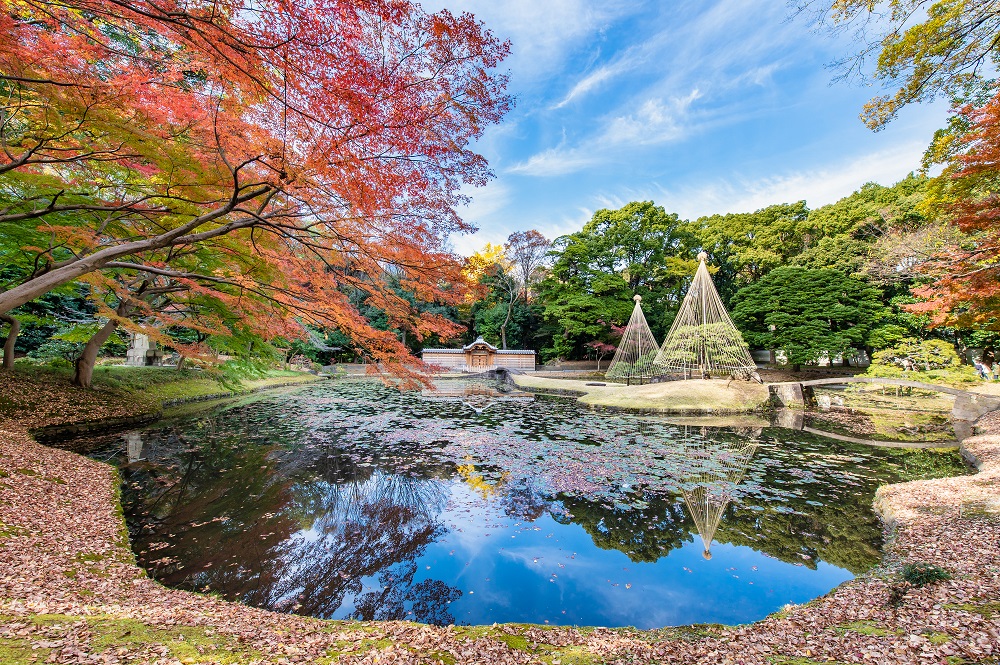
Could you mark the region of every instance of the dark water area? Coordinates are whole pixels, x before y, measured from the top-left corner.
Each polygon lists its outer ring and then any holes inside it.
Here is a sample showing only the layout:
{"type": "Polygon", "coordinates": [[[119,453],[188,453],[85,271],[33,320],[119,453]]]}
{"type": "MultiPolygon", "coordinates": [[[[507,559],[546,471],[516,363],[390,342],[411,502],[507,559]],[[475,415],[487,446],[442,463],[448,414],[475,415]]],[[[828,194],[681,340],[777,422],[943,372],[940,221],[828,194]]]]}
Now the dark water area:
{"type": "Polygon", "coordinates": [[[883,530],[870,505],[878,484],[966,472],[957,452],[886,449],[835,441],[784,429],[692,427],[656,417],[592,412],[568,399],[495,394],[490,387],[445,386],[440,394],[400,393],[376,383],[359,381],[322,384],[264,394],[167,419],[147,428],[78,443],[94,457],[119,465],[123,478],[123,502],[132,543],[141,565],[167,586],[211,592],[255,606],[325,618],[404,619],[437,624],[489,624],[495,622],[654,627],[701,622],[739,623],[759,619],[787,604],[807,601],[879,563],[883,530]]]}

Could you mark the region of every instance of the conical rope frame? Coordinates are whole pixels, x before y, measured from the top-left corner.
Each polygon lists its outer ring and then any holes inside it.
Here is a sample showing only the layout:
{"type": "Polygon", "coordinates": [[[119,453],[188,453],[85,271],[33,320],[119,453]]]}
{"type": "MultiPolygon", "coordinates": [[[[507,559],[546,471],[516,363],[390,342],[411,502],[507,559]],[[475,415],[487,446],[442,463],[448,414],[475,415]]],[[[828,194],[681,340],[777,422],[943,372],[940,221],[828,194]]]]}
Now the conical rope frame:
{"type": "Polygon", "coordinates": [[[700,264],[675,320],[655,360],[660,373],[682,373],[685,378],[732,374],[737,375],[756,371],[756,367],[747,345],[733,323],[720,298],[706,266],[707,255],[703,253],[699,255],[700,264]]]}
{"type": "Polygon", "coordinates": [[[711,559],[710,549],[723,515],[743,477],[759,444],[757,440],[748,438],[737,441],[715,442],[706,438],[692,450],[690,460],[692,474],[685,479],[682,495],[704,545],[703,557],[711,559]]]}
{"type": "Polygon", "coordinates": [[[631,316],[615,353],[614,357],[605,374],[608,380],[640,380],[660,375],[662,371],[654,363],[659,347],[647,323],[640,305],[641,296],[634,295],[635,305],[631,316]]]}

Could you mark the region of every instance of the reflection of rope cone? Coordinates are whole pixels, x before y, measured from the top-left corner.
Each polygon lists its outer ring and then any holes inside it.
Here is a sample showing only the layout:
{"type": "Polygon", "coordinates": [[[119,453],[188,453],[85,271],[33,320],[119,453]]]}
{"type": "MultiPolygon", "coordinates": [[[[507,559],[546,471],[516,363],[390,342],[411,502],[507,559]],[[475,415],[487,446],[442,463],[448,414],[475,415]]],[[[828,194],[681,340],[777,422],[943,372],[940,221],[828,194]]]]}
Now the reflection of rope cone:
{"type": "Polygon", "coordinates": [[[695,450],[696,459],[694,463],[695,472],[685,480],[694,485],[693,489],[682,488],[683,498],[694,521],[704,546],[703,556],[707,560],[711,559],[710,547],[725,510],[732,499],[732,490],[740,484],[759,443],[755,439],[729,443],[703,440],[695,450]]]}

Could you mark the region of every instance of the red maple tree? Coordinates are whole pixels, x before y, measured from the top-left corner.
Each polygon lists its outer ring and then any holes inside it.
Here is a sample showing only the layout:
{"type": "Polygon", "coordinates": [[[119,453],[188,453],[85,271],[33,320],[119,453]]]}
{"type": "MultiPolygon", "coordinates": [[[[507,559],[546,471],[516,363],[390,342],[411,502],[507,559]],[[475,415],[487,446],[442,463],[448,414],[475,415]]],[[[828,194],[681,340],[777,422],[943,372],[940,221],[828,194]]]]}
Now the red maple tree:
{"type": "Polygon", "coordinates": [[[270,328],[286,333],[288,319],[340,328],[389,369],[407,363],[405,349],[392,334],[372,329],[344,294],[346,289],[361,289],[372,302],[418,334],[455,332],[446,321],[419,313],[385,284],[388,269],[421,300],[451,302],[460,300],[458,260],[445,249],[448,234],[471,229],[455,212],[463,184],[482,185],[490,175],[486,161],[469,147],[488,125],[499,121],[510,106],[505,77],[495,71],[509,49],[469,14],[427,13],[408,0],[324,0],[308,4],[277,1],[208,3],[27,0],[6,5],[0,15],[0,77],[10,89],[2,107],[0,170],[9,184],[0,209],[0,225],[16,225],[36,240],[21,247],[24,278],[0,293],[2,315],[60,285],[98,271],[129,271],[178,280],[202,288],[223,283],[236,289],[234,297],[253,293],[281,311],[270,328]],[[194,248],[218,249],[222,256],[252,255],[269,266],[267,279],[239,273],[246,261],[221,261],[207,274],[173,265],[194,248]]]}
{"type": "Polygon", "coordinates": [[[934,187],[934,198],[940,202],[937,206],[947,219],[964,234],[958,242],[952,242],[919,266],[919,271],[933,280],[913,290],[922,302],[909,306],[910,310],[928,313],[936,325],[1000,329],[1000,195],[1000,93],[979,107],[968,106],[959,110],[965,130],[955,137],[954,155],[934,187]]]}

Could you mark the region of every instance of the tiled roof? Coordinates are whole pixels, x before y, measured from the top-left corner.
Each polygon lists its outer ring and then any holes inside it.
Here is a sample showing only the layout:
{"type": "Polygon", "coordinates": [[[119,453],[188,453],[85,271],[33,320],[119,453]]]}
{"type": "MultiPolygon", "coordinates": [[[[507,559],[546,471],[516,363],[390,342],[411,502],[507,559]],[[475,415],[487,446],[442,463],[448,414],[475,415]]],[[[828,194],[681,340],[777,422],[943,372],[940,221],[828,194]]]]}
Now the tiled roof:
{"type": "Polygon", "coordinates": [[[477,345],[484,345],[490,349],[490,350],[497,351],[497,347],[494,346],[485,341],[483,337],[479,336],[475,341],[463,347],[464,350],[468,350],[472,348],[477,345]]]}
{"type": "MultiPolygon", "coordinates": [[[[465,351],[462,348],[456,349],[427,348],[422,350],[422,353],[442,353],[459,354],[464,355],[465,351]]],[[[537,353],[533,350],[496,350],[495,353],[499,355],[534,355],[537,353]]]]}

